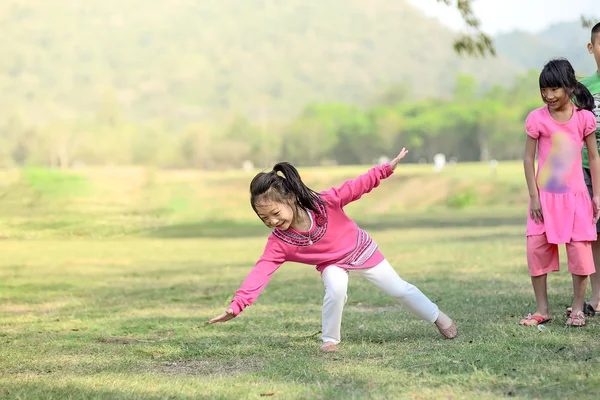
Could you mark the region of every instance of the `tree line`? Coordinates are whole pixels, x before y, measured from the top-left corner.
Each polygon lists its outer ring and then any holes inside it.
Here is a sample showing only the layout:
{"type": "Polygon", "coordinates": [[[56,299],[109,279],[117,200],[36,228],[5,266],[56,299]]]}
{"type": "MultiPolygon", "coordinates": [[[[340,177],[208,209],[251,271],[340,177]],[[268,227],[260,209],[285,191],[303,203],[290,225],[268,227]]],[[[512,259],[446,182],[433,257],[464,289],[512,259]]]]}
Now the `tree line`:
{"type": "Polygon", "coordinates": [[[418,99],[408,85],[393,86],[367,107],[338,102],[308,104],[296,117],[284,120],[265,115],[223,114],[220,118],[184,124],[158,116],[153,120],[137,121],[124,118],[115,97],[109,92],[93,115],[58,115],[48,123],[37,125],[17,113],[0,122],[0,166],[30,165],[66,168],[82,165],[151,165],[164,168],[188,168],[211,169],[241,168],[245,161],[262,168],[284,159],[301,165],[346,164],[370,164],[382,156],[391,155],[402,145],[410,149],[409,161],[431,161],[435,153],[443,153],[448,157],[455,157],[459,162],[516,159],[522,156],[524,137],[524,120],[528,112],[541,104],[536,71],[516,78],[512,86],[497,86],[481,89],[474,77],[466,75],[456,76],[453,95],[437,98],[418,99]]]}

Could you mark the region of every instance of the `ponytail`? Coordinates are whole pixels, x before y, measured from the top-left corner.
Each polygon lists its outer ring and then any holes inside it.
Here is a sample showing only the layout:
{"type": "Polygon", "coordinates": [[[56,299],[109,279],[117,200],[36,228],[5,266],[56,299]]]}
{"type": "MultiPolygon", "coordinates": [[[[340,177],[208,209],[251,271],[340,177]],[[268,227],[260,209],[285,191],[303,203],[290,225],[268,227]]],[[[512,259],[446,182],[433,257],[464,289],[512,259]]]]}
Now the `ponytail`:
{"type": "Polygon", "coordinates": [[[304,184],[296,168],[288,162],[279,162],[273,168],[273,174],[281,173],[284,187],[287,189],[287,192],[294,195],[299,206],[310,209],[318,214],[319,212],[316,203],[323,203],[318,194],[304,184]]]}
{"type": "Polygon", "coordinates": [[[250,185],[251,205],[256,213],[256,202],[265,199],[274,201],[283,202],[288,201],[291,196],[297,206],[312,210],[315,214],[319,214],[318,204],[323,204],[322,200],[318,194],[303,183],[296,168],[289,163],[285,162],[281,162],[276,164],[271,172],[262,172],[255,176],[250,185]]]}
{"type": "Polygon", "coordinates": [[[577,82],[574,88],[573,93],[573,97],[575,97],[576,103],[579,108],[588,110],[593,112],[595,106],[595,102],[593,97],[589,90],[581,82],[577,82]]]}

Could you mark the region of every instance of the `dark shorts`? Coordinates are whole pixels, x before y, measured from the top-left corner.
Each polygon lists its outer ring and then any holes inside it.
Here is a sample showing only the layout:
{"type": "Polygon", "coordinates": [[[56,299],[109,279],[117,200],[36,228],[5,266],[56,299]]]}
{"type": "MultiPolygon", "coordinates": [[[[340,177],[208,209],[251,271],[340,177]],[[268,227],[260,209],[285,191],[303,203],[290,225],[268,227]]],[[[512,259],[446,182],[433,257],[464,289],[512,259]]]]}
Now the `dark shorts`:
{"type": "MultiPolygon", "coordinates": [[[[591,174],[590,170],[587,168],[583,168],[584,179],[589,193],[590,197],[593,197],[592,181],[591,174]]],[[[596,230],[599,234],[600,232],[600,220],[599,220],[596,225],[596,230]]]]}

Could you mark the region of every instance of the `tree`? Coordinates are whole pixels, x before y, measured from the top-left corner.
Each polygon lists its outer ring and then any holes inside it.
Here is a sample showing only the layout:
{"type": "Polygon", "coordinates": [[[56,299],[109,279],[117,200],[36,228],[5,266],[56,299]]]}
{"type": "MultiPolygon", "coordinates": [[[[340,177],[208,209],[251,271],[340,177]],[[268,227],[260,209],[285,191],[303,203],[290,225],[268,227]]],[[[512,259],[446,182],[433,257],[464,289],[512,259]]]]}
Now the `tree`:
{"type": "Polygon", "coordinates": [[[456,2],[449,0],[436,0],[449,6],[455,6],[460,13],[470,32],[463,34],[456,39],[454,43],[454,49],[459,54],[465,53],[470,55],[479,56],[485,56],[487,52],[494,57],[496,54],[491,37],[480,30],[480,22],[475,16],[472,9],[472,0],[457,0],[456,2]]]}
{"type": "Polygon", "coordinates": [[[596,23],[594,22],[598,20],[598,18],[587,18],[583,16],[581,16],[581,23],[583,28],[590,28],[596,23]]]}
{"type": "Polygon", "coordinates": [[[337,115],[350,106],[343,104],[333,103],[327,104],[309,104],[304,110],[300,116],[284,129],[283,148],[283,156],[297,162],[304,164],[315,165],[326,160],[337,144],[337,139],[336,135],[338,126],[337,115]]]}

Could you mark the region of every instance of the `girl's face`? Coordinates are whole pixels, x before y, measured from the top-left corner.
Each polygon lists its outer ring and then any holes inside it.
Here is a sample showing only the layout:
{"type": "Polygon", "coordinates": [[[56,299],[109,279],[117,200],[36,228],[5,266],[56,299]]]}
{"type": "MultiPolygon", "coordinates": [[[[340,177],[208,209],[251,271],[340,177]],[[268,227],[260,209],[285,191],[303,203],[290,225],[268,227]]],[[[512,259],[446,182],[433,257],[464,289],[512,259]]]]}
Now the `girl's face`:
{"type": "Polygon", "coordinates": [[[264,201],[255,205],[256,211],[259,217],[267,227],[272,229],[277,228],[283,230],[287,230],[292,224],[294,217],[294,213],[293,209],[289,204],[272,201],[264,201]]]}
{"type": "Polygon", "coordinates": [[[550,109],[556,110],[560,110],[571,101],[569,96],[566,90],[560,87],[554,88],[542,88],[541,91],[542,97],[545,103],[547,103],[550,109]]]}

